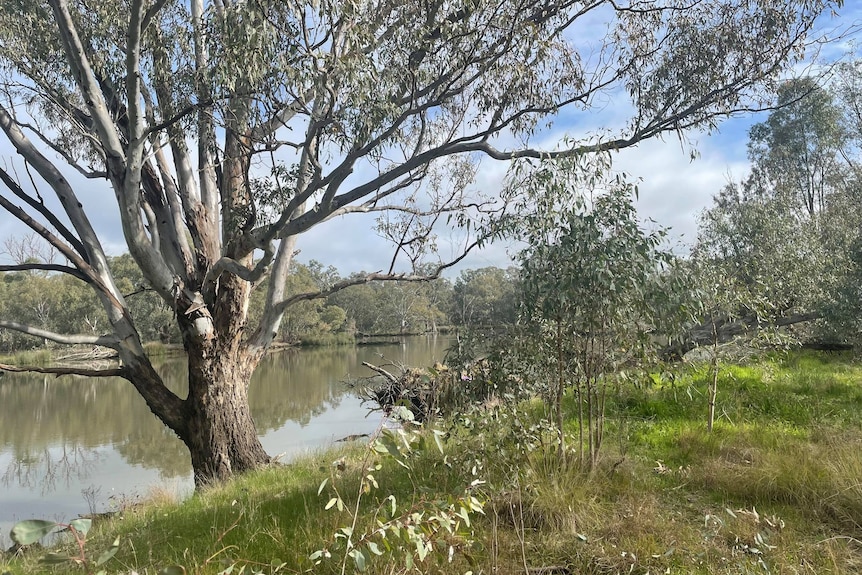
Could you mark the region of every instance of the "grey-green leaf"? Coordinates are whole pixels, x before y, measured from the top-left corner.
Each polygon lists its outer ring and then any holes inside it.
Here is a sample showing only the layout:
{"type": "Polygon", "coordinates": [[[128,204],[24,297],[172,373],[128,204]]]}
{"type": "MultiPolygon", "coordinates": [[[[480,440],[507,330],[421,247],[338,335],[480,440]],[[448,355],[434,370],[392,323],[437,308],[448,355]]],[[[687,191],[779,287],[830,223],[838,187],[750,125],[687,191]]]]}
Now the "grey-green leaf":
{"type": "Polygon", "coordinates": [[[20,545],[29,545],[35,543],[55,529],[58,523],[50,521],[37,519],[19,521],[12,529],[10,533],[11,540],[20,545]]]}
{"type": "Polygon", "coordinates": [[[100,555],[95,564],[97,566],[101,566],[113,557],[115,556],[119,548],[120,540],[118,536],[109,548],[104,552],[100,555]]]}
{"type": "Polygon", "coordinates": [[[40,559],[40,562],[47,564],[63,564],[68,562],[73,559],[69,556],[56,553],[48,553],[40,559]]]}
{"type": "Polygon", "coordinates": [[[86,535],[90,529],[92,525],[92,519],[86,518],[80,518],[70,521],[69,525],[81,534],[86,535]]]}

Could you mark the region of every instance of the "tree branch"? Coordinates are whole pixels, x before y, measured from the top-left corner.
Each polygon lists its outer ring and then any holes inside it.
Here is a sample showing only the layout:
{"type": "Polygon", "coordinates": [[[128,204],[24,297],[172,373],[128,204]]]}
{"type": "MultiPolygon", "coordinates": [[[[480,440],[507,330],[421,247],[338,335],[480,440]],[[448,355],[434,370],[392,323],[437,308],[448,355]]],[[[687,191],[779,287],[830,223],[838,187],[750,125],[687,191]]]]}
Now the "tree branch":
{"type": "MultiPolygon", "coordinates": [[[[0,207],[4,208],[13,216],[32,229],[42,237],[72,263],[91,281],[94,277],[87,274],[91,269],[87,262],[82,259],[81,256],[64,243],[40,223],[32,218],[20,208],[11,203],[4,197],[0,195],[0,207]]],[[[5,174],[1,169],[0,175],[5,174]]]]}
{"type": "Polygon", "coordinates": [[[363,361],[362,365],[381,375],[391,383],[393,384],[397,384],[399,383],[398,379],[386,370],[381,367],[372,364],[368,362],[363,361]]]}
{"type": "Polygon", "coordinates": [[[66,54],[68,62],[73,73],[77,84],[89,109],[101,142],[105,149],[110,167],[111,161],[121,161],[124,156],[124,151],[119,136],[109,112],[95,76],[86,55],[86,51],[77,33],[74,22],[69,12],[66,0],[49,0],[66,54]]]}
{"type": "Polygon", "coordinates": [[[29,335],[63,344],[72,345],[84,344],[85,345],[97,345],[117,350],[119,349],[119,339],[113,335],[93,336],[77,334],[73,335],[60,334],[20,323],[7,321],[0,321],[0,328],[4,328],[14,330],[29,335]]]}
{"type": "Polygon", "coordinates": [[[204,291],[207,285],[218,280],[222,273],[226,272],[231,273],[244,280],[250,282],[255,282],[262,278],[266,273],[273,258],[274,254],[273,246],[270,245],[265,248],[264,256],[257,262],[254,268],[250,269],[235,260],[225,256],[218,260],[209,271],[206,276],[204,282],[204,291]]]}
{"type": "Polygon", "coordinates": [[[336,283],[327,289],[297,294],[289,297],[273,307],[280,313],[289,307],[299,302],[325,298],[337,292],[352,286],[378,281],[426,282],[437,279],[444,270],[456,265],[468,255],[471,250],[478,246],[481,240],[477,240],[470,243],[458,257],[447,263],[438,265],[432,273],[419,275],[406,273],[398,274],[376,272],[357,277],[347,279],[336,283]]]}
{"type": "Polygon", "coordinates": [[[75,277],[89,283],[91,279],[80,271],[72,267],[56,264],[31,263],[33,264],[4,265],[0,265],[0,272],[29,271],[50,271],[64,273],[75,277]]]}
{"type": "MultiPolygon", "coordinates": [[[[16,150],[39,174],[52,188],[75,226],[79,234],[84,235],[82,231],[90,230],[94,239],[95,235],[85,216],[78,206],[77,198],[66,180],[59,171],[44,155],[40,153],[26,136],[6,109],[0,103],[0,126],[16,150]],[[72,215],[81,215],[84,219],[78,219],[72,215]],[[76,224],[82,225],[80,229],[76,224]]],[[[41,202],[30,197],[4,170],[0,170],[0,179],[14,194],[40,213],[73,247],[85,261],[90,262],[90,255],[81,241],[41,202]]]]}

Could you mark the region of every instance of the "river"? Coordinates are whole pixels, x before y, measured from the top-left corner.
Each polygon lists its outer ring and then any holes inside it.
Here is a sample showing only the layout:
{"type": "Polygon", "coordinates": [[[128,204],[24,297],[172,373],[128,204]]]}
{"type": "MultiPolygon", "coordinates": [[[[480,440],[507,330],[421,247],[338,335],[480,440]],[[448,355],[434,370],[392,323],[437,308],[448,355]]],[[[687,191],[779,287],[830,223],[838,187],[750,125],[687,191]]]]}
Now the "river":
{"type": "MultiPolygon", "coordinates": [[[[155,418],[129,383],[120,379],[64,377],[6,373],[0,380],[0,545],[9,545],[8,532],[14,521],[29,518],[66,520],[83,513],[107,510],[147,495],[155,486],[184,496],[193,490],[188,452],[176,436],[155,418]]],[[[345,383],[349,379],[373,375],[361,362],[379,365],[392,362],[425,367],[443,359],[449,338],[410,337],[397,344],[295,349],[271,354],[261,362],[250,387],[250,407],[265,449],[285,461],[311,450],[323,448],[348,435],[374,432],[380,421],[380,414],[369,414],[369,405],[363,406],[345,383]]],[[[186,392],[186,358],[171,358],[155,365],[171,389],[184,396],[186,392]]]]}

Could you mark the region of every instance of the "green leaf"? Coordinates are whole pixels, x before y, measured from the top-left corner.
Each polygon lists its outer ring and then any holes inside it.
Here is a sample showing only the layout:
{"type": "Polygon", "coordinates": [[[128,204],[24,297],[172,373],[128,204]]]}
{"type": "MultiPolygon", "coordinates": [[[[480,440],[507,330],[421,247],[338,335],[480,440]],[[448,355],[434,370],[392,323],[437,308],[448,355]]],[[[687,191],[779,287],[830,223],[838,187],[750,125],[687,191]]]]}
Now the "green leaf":
{"type": "Polygon", "coordinates": [[[74,530],[82,534],[82,535],[86,535],[90,529],[92,525],[92,519],[86,518],[79,518],[71,521],[69,524],[70,527],[74,528],[74,530]]]}
{"type": "Polygon", "coordinates": [[[423,562],[428,553],[429,550],[425,542],[421,538],[417,538],[416,542],[416,546],[417,556],[420,562],[423,562]]]}
{"type": "Polygon", "coordinates": [[[338,503],[339,499],[336,497],[332,497],[327,503],[324,510],[328,510],[338,503]]]}
{"type": "Polygon", "coordinates": [[[40,559],[40,562],[47,564],[55,564],[53,565],[61,564],[73,561],[73,558],[69,556],[56,553],[48,553],[40,559]]]}
{"type": "Polygon", "coordinates": [[[51,521],[36,519],[19,521],[12,529],[10,533],[11,539],[16,543],[20,545],[29,545],[38,541],[51,532],[57,527],[57,523],[51,521]]]}
{"type": "Polygon", "coordinates": [[[329,478],[325,478],[321,483],[318,489],[317,494],[320,495],[327,484],[329,480],[329,478]]]}
{"type": "Polygon", "coordinates": [[[159,575],[186,575],[186,571],[184,567],[177,565],[171,565],[159,571],[159,575]]]}
{"type": "Polygon", "coordinates": [[[367,564],[367,559],[362,550],[358,549],[353,549],[347,554],[353,558],[356,565],[357,570],[361,572],[365,571],[367,564]]]}
{"type": "Polygon", "coordinates": [[[100,555],[95,564],[96,567],[102,565],[115,556],[118,551],[121,538],[117,537],[109,548],[104,552],[100,555]]]}

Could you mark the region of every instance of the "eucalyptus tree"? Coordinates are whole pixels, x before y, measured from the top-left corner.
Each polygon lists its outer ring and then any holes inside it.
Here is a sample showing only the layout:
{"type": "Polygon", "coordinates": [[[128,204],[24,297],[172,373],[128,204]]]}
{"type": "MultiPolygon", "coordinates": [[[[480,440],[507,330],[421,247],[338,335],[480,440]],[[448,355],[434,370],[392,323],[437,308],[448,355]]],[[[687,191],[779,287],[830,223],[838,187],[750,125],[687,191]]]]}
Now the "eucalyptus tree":
{"type": "Polygon", "coordinates": [[[486,267],[462,271],[453,286],[450,313],[451,318],[459,326],[490,326],[515,323],[517,313],[516,290],[518,276],[514,269],[504,269],[496,267],[486,267]]]}
{"type": "Polygon", "coordinates": [[[565,169],[540,169],[527,184],[535,207],[533,212],[515,219],[515,233],[529,245],[518,255],[521,262],[521,305],[529,337],[541,345],[538,361],[545,365],[559,436],[561,454],[565,453],[562,402],[565,390],[573,388],[577,400],[579,428],[578,454],[580,463],[593,470],[598,462],[604,435],[604,421],[607,390],[619,371],[643,358],[648,349],[659,297],[650,285],[659,280],[663,268],[674,260],[662,247],[666,234],[664,230],[645,231],[638,219],[633,200],[637,188],[625,178],[609,172],[609,162],[598,161],[591,165],[569,164],[565,169]]]}
{"type": "Polygon", "coordinates": [[[818,84],[816,79],[806,77],[787,81],[778,88],[776,109],[770,113],[766,121],[755,125],[750,129],[749,154],[754,169],[748,183],[748,194],[780,198],[792,209],[811,219],[826,208],[827,196],[841,183],[842,157],[848,139],[843,118],[844,114],[830,91],[818,84]]]}
{"type": "MultiPolygon", "coordinates": [[[[10,169],[0,171],[5,190],[0,205],[49,242],[67,263],[58,268],[93,288],[107,314],[105,335],[62,334],[4,320],[0,326],[65,343],[87,343],[116,349],[121,360],[117,368],[85,373],[127,378],[161,420],[188,446],[198,485],[266,464],[271,460],[260,444],[248,407],[250,375],[277,334],[286,309],[296,302],[324,296],[348,285],[382,279],[421,279],[398,262],[416,263],[432,251],[433,229],[449,215],[472,233],[484,210],[505,208],[471,185],[477,160],[576,156],[633,146],[644,139],[697,126],[712,126],[725,114],[760,104],[760,95],[785,67],[801,56],[816,17],[842,0],[645,0],[622,2],[612,0],[403,2],[394,0],[309,1],[169,0],[17,0],[0,4],[0,64],[3,86],[0,127],[39,183],[19,182],[10,169]],[[188,357],[189,396],[182,398],[169,391],[149,361],[125,297],[113,278],[91,216],[81,201],[80,191],[107,181],[130,254],[153,290],[172,308],[188,357]],[[396,244],[380,271],[310,292],[287,293],[284,282],[300,235],[339,216],[381,214],[380,230],[396,244]],[[548,151],[535,146],[541,131],[561,111],[572,117],[606,108],[609,97],[630,120],[548,151]],[[263,313],[255,323],[248,322],[248,298],[268,275],[263,313]],[[58,203],[41,201],[51,191],[58,203]]],[[[463,242],[466,249],[485,237],[482,233],[463,242]]]]}
{"type": "Polygon", "coordinates": [[[846,108],[838,105],[835,93],[809,77],[787,81],[778,88],[775,108],[764,122],[752,126],[748,148],[753,171],[742,183],[729,183],[714,198],[714,204],[701,215],[697,242],[692,253],[701,296],[700,322],[673,351],[680,354],[699,344],[710,344],[715,351],[717,344],[748,331],[749,336],[762,327],[793,324],[821,317],[825,301],[830,301],[848,263],[847,253],[858,232],[852,173],[846,161],[852,153],[853,136],[848,127],[846,108]]]}

